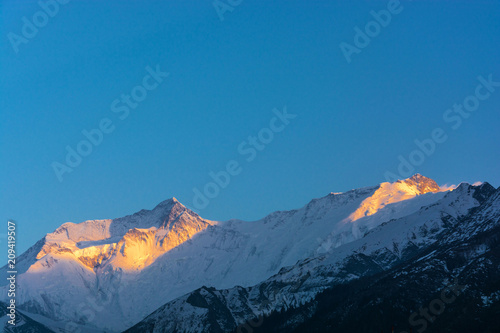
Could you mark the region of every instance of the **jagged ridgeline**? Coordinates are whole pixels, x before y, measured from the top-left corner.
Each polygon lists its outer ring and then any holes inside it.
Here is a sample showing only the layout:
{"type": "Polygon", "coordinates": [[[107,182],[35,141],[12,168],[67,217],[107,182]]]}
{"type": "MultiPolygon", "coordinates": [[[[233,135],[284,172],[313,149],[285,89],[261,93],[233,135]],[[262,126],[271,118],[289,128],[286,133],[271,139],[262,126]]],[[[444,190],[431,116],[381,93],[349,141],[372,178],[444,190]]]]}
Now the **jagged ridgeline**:
{"type": "Polygon", "coordinates": [[[152,210],[144,210],[123,218],[64,224],[38,242],[18,259],[18,309],[25,318],[24,328],[39,326],[56,331],[69,327],[78,328],[85,332],[248,332],[291,332],[348,332],[390,331],[392,326],[399,332],[422,329],[425,320],[428,333],[454,326],[456,332],[469,332],[468,320],[483,331],[494,331],[500,296],[498,272],[498,224],[500,217],[500,192],[487,183],[476,185],[463,183],[454,189],[442,189],[432,180],[418,174],[408,179],[329,195],[313,200],[298,210],[275,212],[258,221],[231,220],[222,222],[206,220],[174,199],[164,201],[152,210]],[[439,296],[444,287],[457,279],[466,288],[444,309],[432,322],[417,312],[439,296]],[[411,319],[419,324],[412,325],[408,320],[416,310],[417,314],[411,319]]]}

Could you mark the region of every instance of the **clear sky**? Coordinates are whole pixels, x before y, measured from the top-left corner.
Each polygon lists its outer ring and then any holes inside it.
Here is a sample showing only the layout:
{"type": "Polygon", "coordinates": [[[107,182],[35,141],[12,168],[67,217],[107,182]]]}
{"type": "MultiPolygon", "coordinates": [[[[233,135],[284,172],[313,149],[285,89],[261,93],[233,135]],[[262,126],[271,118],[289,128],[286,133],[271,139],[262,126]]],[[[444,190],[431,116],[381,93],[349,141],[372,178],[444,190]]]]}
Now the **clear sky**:
{"type": "MultiPolygon", "coordinates": [[[[500,88],[491,83],[480,87],[479,76],[500,83],[500,1],[404,1],[390,4],[390,23],[384,15],[376,25],[371,11],[387,10],[389,1],[276,1],[220,0],[219,14],[211,1],[73,1],[46,9],[51,15],[44,14],[37,1],[4,0],[0,4],[2,42],[0,48],[0,217],[7,232],[7,218],[18,221],[18,250],[23,250],[64,222],[119,217],[152,207],[171,196],[193,208],[194,187],[203,192],[212,171],[216,173],[233,163],[229,182],[199,213],[207,219],[222,220],[233,218],[256,220],[272,211],[298,208],[313,198],[385,181],[387,170],[398,175],[399,155],[407,159],[418,147],[414,140],[427,141],[437,129],[434,151],[413,154],[414,170],[443,184],[487,181],[499,187],[500,144],[500,88]],[[67,146],[74,150],[86,137],[81,133],[101,126],[109,132],[93,138],[98,142],[71,172],[64,172],[58,180],[53,163],[66,164],[67,146]],[[450,108],[465,101],[476,111],[459,114],[450,108]],[[370,37],[359,36],[355,44],[356,26],[363,32],[368,25],[370,37]],[[284,109],[295,118],[273,120],[284,109]],[[266,143],[258,142],[251,148],[251,137],[260,134],[266,143]],[[140,102],[125,100],[133,92],[140,102]],[[149,72],[156,72],[156,82],[149,72]]],[[[81,152],[90,148],[83,142],[81,152]]]]}

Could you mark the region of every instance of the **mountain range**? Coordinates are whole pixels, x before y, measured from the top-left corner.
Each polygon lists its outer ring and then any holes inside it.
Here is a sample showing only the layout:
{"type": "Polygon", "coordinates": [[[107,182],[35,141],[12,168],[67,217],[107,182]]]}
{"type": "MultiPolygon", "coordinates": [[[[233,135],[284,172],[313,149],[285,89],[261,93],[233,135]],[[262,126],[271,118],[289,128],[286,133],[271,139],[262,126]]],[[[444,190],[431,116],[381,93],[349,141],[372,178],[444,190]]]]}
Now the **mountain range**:
{"type": "MultiPolygon", "coordinates": [[[[432,179],[417,174],[407,179],[328,195],[311,201],[301,209],[274,212],[260,220],[249,222],[240,220],[214,221],[204,219],[173,198],[160,203],[153,210],[142,210],[132,215],[114,219],[85,221],[81,223],[65,223],[39,241],[17,258],[18,275],[16,300],[21,316],[15,328],[3,326],[11,332],[281,332],[330,332],[409,331],[499,332],[500,296],[500,261],[499,254],[500,191],[487,183],[473,184],[462,183],[454,189],[442,188],[432,179]],[[454,298],[453,302],[445,303],[439,295],[454,298]],[[432,312],[420,313],[423,306],[432,312]]],[[[6,281],[1,286],[6,303],[6,281]]]]}

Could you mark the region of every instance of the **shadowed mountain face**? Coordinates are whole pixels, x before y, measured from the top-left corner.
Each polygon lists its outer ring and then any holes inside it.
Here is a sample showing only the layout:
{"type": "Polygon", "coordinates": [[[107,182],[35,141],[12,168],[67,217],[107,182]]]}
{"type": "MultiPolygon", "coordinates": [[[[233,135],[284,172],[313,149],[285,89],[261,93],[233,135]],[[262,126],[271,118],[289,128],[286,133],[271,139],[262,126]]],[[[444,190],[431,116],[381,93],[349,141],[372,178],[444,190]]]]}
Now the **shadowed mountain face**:
{"type": "Polygon", "coordinates": [[[313,300],[318,294],[335,285],[343,284],[386,271],[416,256],[443,237],[465,217],[489,199],[494,189],[486,183],[480,186],[462,184],[452,191],[444,191],[431,179],[417,175],[405,180],[328,195],[314,200],[297,210],[275,212],[258,221],[250,222],[235,220],[220,222],[206,220],[185,207],[174,198],[161,203],[151,210],[144,210],[124,218],[86,221],[78,224],[66,223],[46,236],[18,258],[19,268],[17,302],[26,315],[37,314],[48,327],[63,327],[67,324],[76,325],[87,331],[120,331],[132,326],[156,310],[154,318],[148,317],[147,325],[166,320],[169,324],[159,330],[195,332],[209,330],[207,324],[225,331],[234,329],[241,322],[258,315],[295,308],[313,300]]]}
{"type": "Polygon", "coordinates": [[[2,327],[2,332],[7,333],[54,333],[54,331],[28,317],[18,310],[16,312],[15,325],[11,325],[8,321],[12,320],[7,316],[9,310],[7,308],[8,304],[6,303],[0,302],[0,318],[2,318],[0,321],[0,327],[2,327]]]}

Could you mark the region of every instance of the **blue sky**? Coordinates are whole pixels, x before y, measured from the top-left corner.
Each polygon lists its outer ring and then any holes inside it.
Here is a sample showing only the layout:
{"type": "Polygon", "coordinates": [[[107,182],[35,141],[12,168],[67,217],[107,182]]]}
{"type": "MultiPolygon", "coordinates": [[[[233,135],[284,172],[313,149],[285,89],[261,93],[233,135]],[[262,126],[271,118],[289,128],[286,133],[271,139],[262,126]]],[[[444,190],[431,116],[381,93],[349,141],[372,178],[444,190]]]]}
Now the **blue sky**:
{"type": "Polygon", "coordinates": [[[352,54],[349,64],[340,47],[342,42],[355,46],[355,26],[362,30],[374,19],[370,11],[387,10],[388,1],[242,1],[220,18],[211,1],[74,1],[59,5],[58,11],[25,42],[12,44],[12,33],[23,39],[23,18],[43,20],[38,2],[6,0],[1,5],[0,88],[0,219],[18,221],[18,246],[21,251],[65,222],[119,217],[152,207],[171,196],[192,207],[195,187],[201,190],[211,181],[209,173],[225,170],[229,161],[236,161],[241,169],[199,213],[205,218],[224,220],[231,218],[255,220],[272,211],[298,208],[314,197],[384,182],[387,170],[396,174],[400,155],[407,159],[418,148],[414,141],[430,139],[433,131],[441,127],[447,138],[414,169],[444,185],[483,180],[499,187],[500,87],[493,90],[455,130],[456,122],[442,118],[446,111],[475,93],[479,76],[500,82],[500,1],[402,1],[389,23],[373,36],[367,46],[352,54]],[[98,128],[102,119],[109,119],[113,128],[81,163],[59,180],[51,164],[65,163],[67,145],[74,149],[85,138],[81,131],[98,128]],[[122,120],[110,104],[143,83],[148,67],[170,73],[122,120]],[[296,115],[249,163],[237,147],[263,130],[284,106],[289,114],[296,115]]]}

